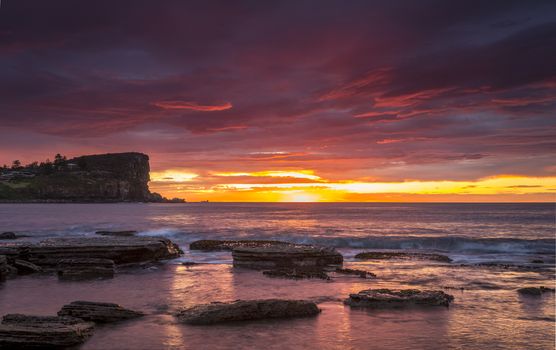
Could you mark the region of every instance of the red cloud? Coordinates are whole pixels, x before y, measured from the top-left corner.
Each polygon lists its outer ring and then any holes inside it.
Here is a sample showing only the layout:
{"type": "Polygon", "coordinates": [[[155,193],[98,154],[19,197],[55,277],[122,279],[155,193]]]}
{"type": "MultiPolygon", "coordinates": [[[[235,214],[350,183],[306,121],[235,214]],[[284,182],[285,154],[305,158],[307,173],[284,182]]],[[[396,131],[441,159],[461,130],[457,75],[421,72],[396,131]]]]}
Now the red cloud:
{"type": "Polygon", "coordinates": [[[176,100],[171,100],[169,101],[164,101],[154,102],[153,104],[158,107],[163,109],[172,110],[190,110],[206,112],[227,110],[232,108],[232,104],[228,102],[218,105],[201,105],[196,102],[176,100]]]}

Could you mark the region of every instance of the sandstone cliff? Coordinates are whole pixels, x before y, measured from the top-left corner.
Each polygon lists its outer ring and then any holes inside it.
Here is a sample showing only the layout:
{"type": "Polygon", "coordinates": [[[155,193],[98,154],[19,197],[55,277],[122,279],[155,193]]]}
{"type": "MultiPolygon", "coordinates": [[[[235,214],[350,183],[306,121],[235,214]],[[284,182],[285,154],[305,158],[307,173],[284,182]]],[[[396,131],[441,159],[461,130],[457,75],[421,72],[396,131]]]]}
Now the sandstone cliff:
{"type": "Polygon", "coordinates": [[[0,200],[45,201],[111,202],[119,202],[123,201],[140,202],[163,201],[162,196],[150,192],[148,187],[149,177],[149,157],[143,153],[120,153],[84,156],[74,158],[58,163],[48,172],[37,172],[21,171],[15,174],[8,180],[0,181],[0,200]]]}

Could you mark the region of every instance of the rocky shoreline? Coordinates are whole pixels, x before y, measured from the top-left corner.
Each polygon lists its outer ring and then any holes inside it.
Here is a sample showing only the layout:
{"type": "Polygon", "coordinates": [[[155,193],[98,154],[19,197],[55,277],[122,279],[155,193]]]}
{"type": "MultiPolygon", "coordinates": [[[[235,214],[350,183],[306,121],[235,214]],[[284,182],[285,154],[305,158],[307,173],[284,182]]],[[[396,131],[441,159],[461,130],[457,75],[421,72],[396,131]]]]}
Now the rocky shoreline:
{"type": "MultiPolygon", "coordinates": [[[[51,238],[35,244],[18,243],[17,235],[10,235],[0,247],[0,279],[6,280],[25,274],[54,274],[63,280],[77,281],[91,279],[118,278],[118,270],[123,267],[150,264],[179,257],[182,253],[180,247],[167,238],[135,236],[136,231],[97,231],[97,236],[74,238],[51,238]]],[[[370,271],[344,266],[344,257],[333,248],[276,241],[239,240],[235,241],[202,240],[191,243],[190,250],[199,252],[220,251],[230,251],[233,261],[232,272],[246,269],[257,271],[267,277],[293,279],[321,279],[333,282],[341,276],[360,278],[370,286],[381,277],[370,271]]],[[[63,306],[55,316],[44,316],[13,314],[4,315],[0,328],[0,347],[16,348],[67,348],[83,343],[94,334],[95,325],[129,320],[146,316],[145,311],[131,310],[114,303],[78,300],[63,306]]],[[[190,325],[207,326],[220,323],[310,317],[316,317],[321,311],[316,302],[309,300],[271,299],[250,299],[199,304],[171,312],[176,322],[190,325]]],[[[447,307],[454,302],[454,296],[440,290],[392,289],[371,288],[348,294],[344,302],[347,307],[372,309],[420,307],[430,308],[447,307]]],[[[368,252],[366,256],[355,259],[423,259],[446,263],[451,263],[444,256],[433,254],[398,253],[368,252]]],[[[546,287],[534,288],[529,287],[518,290],[519,295],[537,296],[555,291],[546,287]]],[[[183,262],[188,269],[199,264],[193,262],[183,262]]]]}

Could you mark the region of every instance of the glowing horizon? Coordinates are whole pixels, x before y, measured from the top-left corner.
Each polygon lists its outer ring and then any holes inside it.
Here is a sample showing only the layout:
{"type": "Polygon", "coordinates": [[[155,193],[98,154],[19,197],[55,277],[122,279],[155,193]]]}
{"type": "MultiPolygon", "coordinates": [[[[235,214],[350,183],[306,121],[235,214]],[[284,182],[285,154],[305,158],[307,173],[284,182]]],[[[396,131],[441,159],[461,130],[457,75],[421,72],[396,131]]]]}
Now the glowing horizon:
{"type": "Polygon", "coordinates": [[[173,172],[154,172],[151,177],[150,188],[168,197],[178,197],[193,201],[211,200],[216,201],[246,201],[267,202],[333,202],[356,201],[444,201],[448,198],[458,202],[477,201],[477,197],[482,197],[482,201],[541,201],[552,202],[556,197],[556,177],[533,177],[510,175],[491,176],[473,181],[429,181],[365,182],[348,180],[332,182],[324,179],[310,170],[290,171],[261,171],[250,173],[235,172],[231,173],[215,173],[204,179],[198,174],[174,170],[173,172]],[[247,182],[237,183],[226,181],[231,177],[241,177],[247,182]],[[260,183],[254,182],[261,177],[270,177],[270,182],[260,183]],[[272,182],[272,178],[289,178],[288,182],[272,182]],[[213,183],[208,186],[201,185],[208,182],[213,183]],[[309,182],[298,182],[301,180],[313,180],[309,182]],[[167,178],[168,174],[173,174],[173,178],[167,178]]]}

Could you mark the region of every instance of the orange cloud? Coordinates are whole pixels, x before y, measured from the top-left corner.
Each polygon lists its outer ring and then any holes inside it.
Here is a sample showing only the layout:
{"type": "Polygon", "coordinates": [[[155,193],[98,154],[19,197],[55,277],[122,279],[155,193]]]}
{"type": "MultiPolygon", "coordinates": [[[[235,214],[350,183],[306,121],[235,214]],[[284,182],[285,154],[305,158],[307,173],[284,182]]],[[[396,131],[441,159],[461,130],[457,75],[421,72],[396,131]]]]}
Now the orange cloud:
{"type": "Polygon", "coordinates": [[[190,110],[206,112],[227,110],[232,108],[232,104],[228,102],[222,104],[216,105],[203,105],[196,103],[198,102],[175,100],[168,101],[161,101],[153,103],[156,106],[163,109],[172,110],[190,110]]]}

